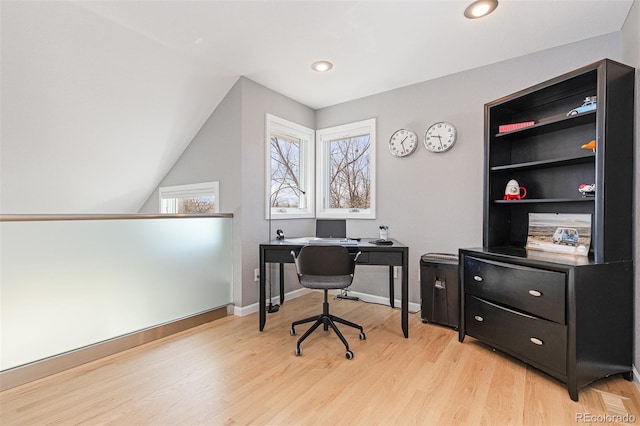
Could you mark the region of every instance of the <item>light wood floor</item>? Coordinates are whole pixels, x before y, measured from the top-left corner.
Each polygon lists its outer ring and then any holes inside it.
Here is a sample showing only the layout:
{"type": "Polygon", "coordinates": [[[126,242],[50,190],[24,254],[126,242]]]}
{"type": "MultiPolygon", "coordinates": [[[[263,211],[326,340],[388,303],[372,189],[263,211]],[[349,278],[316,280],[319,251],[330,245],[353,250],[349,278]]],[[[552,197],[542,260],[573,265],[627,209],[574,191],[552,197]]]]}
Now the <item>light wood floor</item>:
{"type": "Polygon", "coordinates": [[[341,343],[335,335],[318,331],[304,343],[302,357],[294,356],[295,338],[289,335],[289,322],[321,311],[321,293],[313,293],[285,303],[279,313],[269,314],[264,332],[258,332],[257,314],[244,317],[230,317],[4,392],[0,394],[1,425],[76,424],[151,425],[303,425],[310,424],[333,425],[501,425],[567,425],[594,422],[599,423],[624,422],[625,418],[640,422],[640,393],[634,384],[616,376],[596,382],[580,391],[578,404],[571,400],[563,384],[467,337],[464,343],[457,342],[457,333],[446,327],[422,323],[419,314],[410,314],[410,338],[402,338],[399,310],[383,306],[343,300],[331,300],[331,312],[363,325],[368,339],[360,341],[356,330],[341,327],[355,354],[354,360],[346,360],[341,343]]]}

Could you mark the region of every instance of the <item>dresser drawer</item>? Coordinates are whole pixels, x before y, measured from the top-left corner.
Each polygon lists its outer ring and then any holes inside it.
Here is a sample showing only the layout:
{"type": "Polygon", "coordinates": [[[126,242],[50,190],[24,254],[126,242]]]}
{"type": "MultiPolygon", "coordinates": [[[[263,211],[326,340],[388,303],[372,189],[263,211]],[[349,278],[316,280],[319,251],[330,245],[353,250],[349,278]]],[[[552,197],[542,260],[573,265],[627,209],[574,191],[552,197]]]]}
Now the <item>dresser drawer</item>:
{"type": "Polygon", "coordinates": [[[524,360],[528,360],[546,367],[563,375],[566,374],[566,359],[567,327],[564,325],[519,313],[471,296],[465,296],[466,305],[465,310],[465,316],[466,334],[518,355],[524,360]]]}
{"type": "Polygon", "coordinates": [[[516,265],[468,257],[464,258],[464,281],[465,293],[470,294],[502,304],[544,318],[560,323],[565,325],[565,273],[556,272],[516,265]]]}

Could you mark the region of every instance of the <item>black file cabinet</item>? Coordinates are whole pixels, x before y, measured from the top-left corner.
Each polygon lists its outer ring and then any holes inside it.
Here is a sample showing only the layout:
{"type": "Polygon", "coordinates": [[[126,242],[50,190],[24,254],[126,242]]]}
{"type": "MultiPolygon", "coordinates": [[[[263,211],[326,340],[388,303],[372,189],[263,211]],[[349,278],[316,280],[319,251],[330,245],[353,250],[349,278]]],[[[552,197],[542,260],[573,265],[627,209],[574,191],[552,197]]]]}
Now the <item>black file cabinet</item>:
{"type": "Polygon", "coordinates": [[[457,330],[459,321],[459,293],[458,270],[458,256],[454,254],[429,253],[422,256],[420,263],[421,305],[421,314],[423,323],[431,322],[451,327],[457,330]]]}

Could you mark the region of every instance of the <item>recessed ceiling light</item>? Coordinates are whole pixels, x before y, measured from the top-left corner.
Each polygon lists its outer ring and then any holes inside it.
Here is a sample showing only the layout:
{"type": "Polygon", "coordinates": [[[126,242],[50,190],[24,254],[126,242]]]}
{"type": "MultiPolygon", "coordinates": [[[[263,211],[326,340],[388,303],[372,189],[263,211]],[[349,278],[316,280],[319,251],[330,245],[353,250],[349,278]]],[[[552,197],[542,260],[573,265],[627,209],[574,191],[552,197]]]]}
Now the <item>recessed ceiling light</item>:
{"type": "Polygon", "coordinates": [[[487,15],[497,8],[498,4],[498,0],[477,0],[467,7],[464,12],[464,16],[470,19],[474,19],[482,17],[487,15]]]}
{"type": "Polygon", "coordinates": [[[315,61],[311,66],[312,69],[318,72],[326,72],[332,69],[333,68],[333,64],[331,62],[327,61],[315,61]]]}

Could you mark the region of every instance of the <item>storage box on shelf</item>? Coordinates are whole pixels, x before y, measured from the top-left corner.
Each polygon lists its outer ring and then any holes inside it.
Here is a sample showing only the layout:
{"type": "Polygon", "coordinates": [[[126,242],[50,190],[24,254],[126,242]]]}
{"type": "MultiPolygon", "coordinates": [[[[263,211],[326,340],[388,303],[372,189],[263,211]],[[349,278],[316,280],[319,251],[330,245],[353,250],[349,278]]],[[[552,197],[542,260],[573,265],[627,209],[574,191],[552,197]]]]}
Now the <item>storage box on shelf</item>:
{"type": "Polygon", "coordinates": [[[633,300],[632,251],[632,200],[634,93],[634,69],[610,60],[603,60],[485,105],[485,159],[483,248],[460,250],[461,299],[459,341],[468,335],[494,346],[565,382],[573,400],[578,400],[578,388],[598,379],[618,372],[631,377],[633,300]],[[529,213],[586,213],[593,216],[589,257],[572,257],[525,250],[529,213]],[[503,200],[505,185],[512,179],[527,188],[527,196],[520,200],[503,200]],[[575,114],[569,112],[593,96],[597,98],[596,109],[575,114]],[[500,133],[500,125],[532,121],[536,124],[500,133]],[[595,195],[586,198],[578,189],[584,183],[595,184],[595,195]],[[597,141],[595,151],[581,147],[593,140],[597,141]]]}

